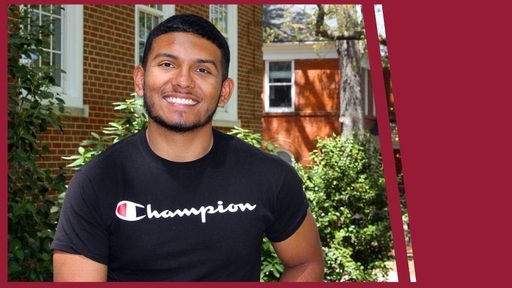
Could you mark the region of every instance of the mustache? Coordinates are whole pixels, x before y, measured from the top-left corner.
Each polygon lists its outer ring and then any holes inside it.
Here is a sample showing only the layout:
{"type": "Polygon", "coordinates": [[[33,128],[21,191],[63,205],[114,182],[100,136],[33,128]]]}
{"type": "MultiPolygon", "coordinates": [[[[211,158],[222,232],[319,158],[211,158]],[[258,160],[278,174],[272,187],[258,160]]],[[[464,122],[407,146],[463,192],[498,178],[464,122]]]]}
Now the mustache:
{"type": "Polygon", "coordinates": [[[163,90],[160,92],[161,97],[162,96],[169,94],[182,94],[186,95],[197,96],[194,92],[188,89],[184,89],[172,88],[173,89],[169,89],[163,90]]]}

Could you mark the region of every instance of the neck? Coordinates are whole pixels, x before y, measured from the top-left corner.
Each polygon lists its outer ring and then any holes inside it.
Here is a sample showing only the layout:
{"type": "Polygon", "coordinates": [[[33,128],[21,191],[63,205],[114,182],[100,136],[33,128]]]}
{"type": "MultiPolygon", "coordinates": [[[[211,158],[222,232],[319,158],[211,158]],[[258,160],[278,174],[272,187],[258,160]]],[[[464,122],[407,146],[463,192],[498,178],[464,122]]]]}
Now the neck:
{"type": "Polygon", "coordinates": [[[150,123],[147,128],[146,135],[148,143],[151,149],[159,156],[170,161],[177,162],[188,162],[196,160],[204,156],[209,152],[213,145],[213,137],[212,128],[211,124],[193,131],[184,133],[172,132],[154,123],[150,123]]]}

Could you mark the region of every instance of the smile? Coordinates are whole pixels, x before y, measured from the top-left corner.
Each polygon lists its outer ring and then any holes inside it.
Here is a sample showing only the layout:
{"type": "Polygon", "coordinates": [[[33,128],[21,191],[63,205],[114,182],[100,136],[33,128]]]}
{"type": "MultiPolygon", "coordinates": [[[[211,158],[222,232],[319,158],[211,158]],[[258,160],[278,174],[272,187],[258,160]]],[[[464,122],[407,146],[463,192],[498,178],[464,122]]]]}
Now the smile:
{"type": "Polygon", "coordinates": [[[187,105],[194,105],[198,103],[198,101],[196,101],[189,99],[173,97],[165,97],[167,98],[163,98],[169,103],[187,105]]]}

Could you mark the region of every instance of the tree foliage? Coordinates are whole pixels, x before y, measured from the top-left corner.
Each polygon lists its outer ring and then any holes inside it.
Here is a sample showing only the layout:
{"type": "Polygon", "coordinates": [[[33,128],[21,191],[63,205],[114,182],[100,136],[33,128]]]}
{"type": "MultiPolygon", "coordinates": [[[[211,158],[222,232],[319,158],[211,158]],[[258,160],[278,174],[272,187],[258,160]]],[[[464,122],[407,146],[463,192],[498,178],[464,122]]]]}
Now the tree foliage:
{"type": "Polygon", "coordinates": [[[40,140],[42,135],[51,127],[62,132],[61,116],[64,112],[64,101],[57,95],[51,92],[51,87],[56,86],[54,76],[57,68],[45,64],[47,55],[43,50],[45,41],[53,34],[51,21],[39,25],[32,21],[30,7],[20,10],[16,6],[8,5],[9,20],[8,34],[8,203],[8,281],[51,281],[53,276],[50,246],[56,226],[56,213],[51,213],[56,201],[54,192],[65,191],[65,175],[62,171],[56,175],[49,169],[44,170],[37,164],[50,150],[47,145],[40,140]]]}
{"type": "Polygon", "coordinates": [[[394,258],[391,253],[393,249],[381,154],[368,133],[365,133],[344,139],[336,135],[317,140],[317,149],[310,154],[312,162],[305,166],[297,166],[304,183],[304,187],[311,205],[311,210],[317,221],[321,239],[325,252],[326,267],[325,274],[327,281],[376,281],[381,277],[385,277],[389,269],[385,263],[394,258]]]}

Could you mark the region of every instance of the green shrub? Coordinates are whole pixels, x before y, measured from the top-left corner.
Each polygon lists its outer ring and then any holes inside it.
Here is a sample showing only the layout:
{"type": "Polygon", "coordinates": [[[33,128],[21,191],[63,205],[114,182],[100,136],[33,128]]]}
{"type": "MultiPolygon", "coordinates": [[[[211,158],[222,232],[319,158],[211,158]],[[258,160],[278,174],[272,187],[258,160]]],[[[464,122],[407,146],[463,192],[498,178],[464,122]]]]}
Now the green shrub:
{"type": "Polygon", "coordinates": [[[326,266],[325,271],[325,281],[377,281],[379,276],[385,277],[389,270],[386,265],[387,261],[393,259],[391,253],[393,248],[382,164],[380,151],[373,143],[368,133],[364,133],[359,137],[354,136],[343,139],[335,135],[321,139],[317,139],[317,149],[310,154],[312,161],[308,166],[296,165],[298,170],[304,182],[304,187],[311,205],[311,210],[317,221],[324,252],[326,266]]]}
{"type": "Polygon", "coordinates": [[[73,162],[66,166],[76,170],[95,156],[101,153],[104,149],[120,140],[137,132],[142,129],[146,128],[148,124],[148,118],[143,106],[143,98],[138,96],[134,93],[132,93],[133,98],[128,99],[123,102],[115,102],[113,103],[115,111],[119,111],[115,116],[120,118],[108,123],[108,126],[102,129],[103,136],[95,132],[91,132],[92,139],[87,139],[81,142],[77,155],[62,157],[66,160],[73,160],[73,162]]]}
{"type": "MultiPolygon", "coordinates": [[[[58,131],[62,131],[60,118],[55,109],[64,114],[64,101],[49,90],[56,83],[53,76],[58,69],[47,65],[30,63],[35,58],[42,59],[41,63],[48,63],[43,47],[44,43],[52,33],[49,22],[38,26],[31,22],[31,9],[27,8],[19,12],[18,22],[10,20],[8,30],[8,191],[8,281],[51,281],[53,277],[50,246],[56,226],[56,214],[51,212],[56,203],[55,194],[65,190],[65,177],[62,171],[55,175],[50,169],[43,170],[38,164],[38,160],[42,159],[44,154],[50,152],[48,146],[40,140],[40,136],[52,126],[58,131]]],[[[15,17],[16,6],[8,5],[9,18],[15,17]]]]}
{"type": "Polygon", "coordinates": [[[233,135],[256,147],[261,149],[269,153],[276,154],[275,146],[272,142],[264,140],[261,134],[252,132],[253,131],[239,127],[233,127],[227,134],[233,135]]]}

